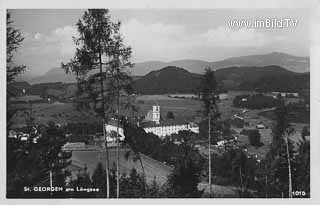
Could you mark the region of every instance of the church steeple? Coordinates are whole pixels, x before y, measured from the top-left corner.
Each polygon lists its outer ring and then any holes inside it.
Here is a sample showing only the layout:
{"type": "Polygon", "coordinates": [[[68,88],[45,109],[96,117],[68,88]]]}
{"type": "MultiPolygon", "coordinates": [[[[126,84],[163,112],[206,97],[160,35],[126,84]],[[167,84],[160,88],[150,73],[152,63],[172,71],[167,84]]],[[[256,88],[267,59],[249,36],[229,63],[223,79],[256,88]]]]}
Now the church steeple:
{"type": "Polygon", "coordinates": [[[153,105],[153,106],[152,121],[156,122],[158,125],[160,122],[160,106],[158,105],[153,105]]]}

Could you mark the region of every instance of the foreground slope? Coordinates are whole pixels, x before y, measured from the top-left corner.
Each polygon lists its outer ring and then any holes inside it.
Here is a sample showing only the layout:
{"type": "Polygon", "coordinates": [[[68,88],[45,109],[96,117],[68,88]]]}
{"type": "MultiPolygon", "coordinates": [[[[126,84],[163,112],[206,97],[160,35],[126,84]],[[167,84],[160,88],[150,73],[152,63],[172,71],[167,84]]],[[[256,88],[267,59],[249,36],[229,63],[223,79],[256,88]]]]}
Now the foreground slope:
{"type": "MultiPolygon", "coordinates": [[[[162,184],[167,181],[167,176],[172,172],[172,168],[164,164],[145,155],[141,154],[142,160],[146,175],[146,179],[148,183],[152,182],[155,179],[158,183],[162,184]]],[[[86,151],[73,151],[71,160],[73,164],[83,167],[86,165],[90,174],[93,173],[98,163],[101,162],[105,168],[106,160],[106,152],[86,151]]],[[[130,156],[127,160],[125,156],[127,149],[120,149],[120,174],[130,174],[131,168],[135,168],[139,174],[142,174],[142,168],[139,160],[135,161],[130,156]]],[[[116,167],[116,161],[117,157],[116,153],[116,149],[109,149],[108,153],[109,155],[109,162],[110,168],[116,167]]]]}

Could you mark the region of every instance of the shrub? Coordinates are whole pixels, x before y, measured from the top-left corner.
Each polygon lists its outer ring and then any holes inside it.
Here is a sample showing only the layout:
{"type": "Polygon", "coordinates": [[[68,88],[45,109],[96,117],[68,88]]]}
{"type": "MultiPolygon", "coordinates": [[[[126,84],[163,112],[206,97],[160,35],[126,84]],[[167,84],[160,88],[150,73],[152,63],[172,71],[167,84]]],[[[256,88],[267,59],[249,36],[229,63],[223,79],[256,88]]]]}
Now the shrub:
{"type": "Polygon", "coordinates": [[[167,119],[174,119],[175,117],[173,113],[174,112],[168,111],[167,114],[167,119]]]}
{"type": "Polygon", "coordinates": [[[249,130],[248,135],[248,137],[250,145],[255,146],[261,146],[262,144],[260,140],[261,138],[261,134],[260,136],[259,130],[255,129],[253,130],[249,130]]]}
{"type": "Polygon", "coordinates": [[[230,124],[235,127],[238,128],[243,128],[245,123],[244,120],[243,120],[236,118],[231,120],[230,119],[230,124]]]}

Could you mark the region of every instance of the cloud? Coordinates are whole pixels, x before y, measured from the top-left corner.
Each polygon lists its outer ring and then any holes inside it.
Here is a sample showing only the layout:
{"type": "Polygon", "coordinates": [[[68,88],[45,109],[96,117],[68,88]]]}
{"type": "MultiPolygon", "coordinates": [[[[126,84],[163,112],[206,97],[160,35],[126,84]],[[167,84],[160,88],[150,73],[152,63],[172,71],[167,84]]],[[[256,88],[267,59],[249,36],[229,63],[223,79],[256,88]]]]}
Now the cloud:
{"type": "MultiPolygon", "coordinates": [[[[208,27],[204,30],[195,30],[187,24],[180,24],[166,23],[161,21],[150,23],[133,18],[121,25],[121,32],[125,40],[125,44],[131,46],[133,50],[133,62],[156,60],[168,61],[187,58],[207,60],[215,60],[238,55],[244,50],[254,52],[268,48],[278,50],[279,45],[283,45],[288,41],[288,37],[284,34],[270,35],[269,33],[254,29],[244,28],[236,30],[223,25],[216,27],[208,27]]],[[[21,63],[29,59],[33,59],[30,63],[31,66],[37,62],[38,70],[49,67],[58,67],[62,61],[67,62],[75,53],[75,45],[71,37],[78,37],[78,33],[76,27],[68,25],[62,27],[56,28],[47,33],[35,33],[28,35],[23,44],[23,52],[21,56],[21,63]]]]}
{"type": "Polygon", "coordinates": [[[40,40],[42,38],[42,34],[40,33],[36,33],[33,38],[35,40],[40,40]]]}
{"type": "Polygon", "coordinates": [[[228,47],[243,47],[258,46],[262,46],[266,44],[268,42],[265,35],[261,33],[260,33],[254,29],[243,28],[238,30],[231,29],[227,27],[219,26],[221,27],[219,27],[215,29],[209,29],[205,34],[204,32],[203,36],[210,45],[228,47]]]}
{"type": "Polygon", "coordinates": [[[58,28],[54,29],[45,39],[45,42],[52,46],[56,46],[56,50],[57,48],[61,54],[65,56],[66,55],[71,57],[74,54],[75,50],[75,45],[72,39],[72,37],[77,37],[78,35],[76,28],[72,26],[64,26],[66,27],[58,28]]]}
{"type": "MultiPolygon", "coordinates": [[[[222,26],[214,28],[210,28],[201,32],[190,32],[190,28],[186,27],[185,25],[171,24],[161,22],[147,23],[133,18],[122,25],[121,30],[125,40],[126,45],[132,46],[133,52],[133,61],[158,60],[163,60],[167,61],[190,57],[197,52],[202,53],[202,50],[214,47],[223,47],[227,48],[234,47],[253,47],[262,46],[270,42],[265,35],[253,29],[247,29],[245,28],[237,30],[222,26]]],[[[37,51],[47,55],[54,55],[61,60],[66,60],[71,58],[75,52],[75,45],[72,39],[73,36],[77,37],[78,33],[76,27],[68,25],[51,30],[48,34],[36,33],[33,36],[31,46],[29,47],[30,51],[35,52],[37,51]]]]}
{"type": "Polygon", "coordinates": [[[165,24],[160,22],[156,23],[144,23],[136,19],[132,19],[122,26],[122,32],[128,45],[133,46],[133,54],[138,58],[135,60],[150,60],[154,59],[161,60],[172,60],[180,58],[180,59],[197,49],[212,47],[216,46],[229,48],[232,47],[249,47],[253,46],[256,47],[263,46],[269,42],[268,37],[254,29],[247,29],[245,28],[237,30],[231,29],[225,26],[222,26],[214,28],[208,28],[207,30],[200,32],[190,32],[190,28],[181,25],[165,24]]]}
{"type": "Polygon", "coordinates": [[[57,28],[52,30],[47,33],[42,33],[38,32],[30,34],[31,33],[24,33],[25,40],[22,42],[21,46],[18,50],[15,61],[19,64],[26,64],[33,73],[40,75],[44,73],[49,69],[55,67],[59,67],[61,64],[61,62],[67,62],[71,58],[72,58],[75,52],[75,45],[72,39],[73,36],[77,37],[77,31],[75,27],[66,25],[66,26],[57,28]]]}
{"type": "Polygon", "coordinates": [[[60,27],[55,29],[51,31],[47,34],[40,33],[38,32],[34,34],[32,39],[28,39],[30,40],[29,45],[29,50],[31,50],[35,52],[37,51],[41,51],[42,53],[50,55],[50,53],[54,53],[55,55],[59,54],[63,56],[67,56],[70,57],[74,54],[75,50],[75,46],[72,37],[78,35],[76,28],[72,26],[66,26],[64,27],[60,27]]]}
{"type": "Polygon", "coordinates": [[[132,19],[126,23],[122,25],[121,31],[125,39],[126,44],[130,45],[133,49],[133,53],[136,58],[140,60],[144,60],[141,58],[150,59],[148,60],[155,59],[163,60],[167,57],[171,55],[177,55],[176,53],[178,52],[181,46],[181,42],[183,41],[185,31],[185,27],[179,25],[175,25],[165,24],[160,22],[156,23],[148,24],[141,22],[136,19],[132,19]]]}

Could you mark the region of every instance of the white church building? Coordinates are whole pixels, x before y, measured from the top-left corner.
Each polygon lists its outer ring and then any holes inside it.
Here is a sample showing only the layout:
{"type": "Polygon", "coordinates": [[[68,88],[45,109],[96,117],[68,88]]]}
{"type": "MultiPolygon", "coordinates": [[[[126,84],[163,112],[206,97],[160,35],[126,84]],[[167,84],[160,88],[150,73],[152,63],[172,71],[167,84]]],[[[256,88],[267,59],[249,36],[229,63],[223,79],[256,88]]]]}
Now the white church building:
{"type": "Polygon", "coordinates": [[[142,124],[143,129],[148,133],[152,133],[162,138],[166,136],[169,136],[173,134],[177,134],[180,131],[188,131],[188,130],[195,133],[199,133],[199,126],[192,122],[188,122],[183,120],[169,119],[164,120],[166,121],[161,121],[160,112],[160,106],[158,105],[153,105],[153,109],[149,111],[143,123],[142,124]]]}
{"type": "MultiPolygon", "coordinates": [[[[173,134],[178,134],[179,131],[190,131],[195,133],[199,133],[199,126],[195,123],[177,119],[171,119],[161,120],[160,109],[160,105],[153,105],[152,110],[149,111],[145,117],[145,118],[141,124],[139,124],[145,131],[147,133],[152,133],[162,138],[166,136],[169,136],[173,134]]],[[[116,142],[116,136],[118,131],[120,136],[119,140],[122,141],[125,139],[124,130],[120,125],[118,129],[118,124],[116,120],[111,120],[105,125],[106,137],[108,143],[116,142]]]]}

